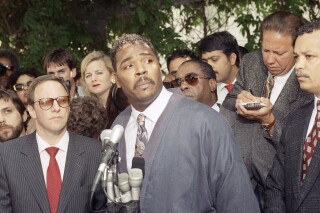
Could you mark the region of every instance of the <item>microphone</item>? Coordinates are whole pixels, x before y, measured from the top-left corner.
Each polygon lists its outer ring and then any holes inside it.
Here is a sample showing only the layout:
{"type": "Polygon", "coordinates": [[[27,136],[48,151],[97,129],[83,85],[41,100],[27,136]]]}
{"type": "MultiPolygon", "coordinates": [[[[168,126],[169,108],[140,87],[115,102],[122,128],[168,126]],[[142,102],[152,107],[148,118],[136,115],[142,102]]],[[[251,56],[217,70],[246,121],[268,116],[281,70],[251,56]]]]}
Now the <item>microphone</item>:
{"type": "Polygon", "coordinates": [[[137,168],[142,170],[143,176],[144,178],[145,172],[145,161],[143,157],[133,157],[132,162],[132,168],[137,168]]]}
{"type": "Polygon", "coordinates": [[[113,201],[114,201],[115,197],[114,198],[113,183],[113,176],[112,171],[109,170],[107,176],[107,187],[108,203],[109,203],[113,201]]]}
{"type": "Polygon", "coordinates": [[[110,159],[112,159],[116,151],[117,144],[120,140],[122,137],[124,130],[122,126],[120,125],[115,125],[112,130],[111,133],[110,138],[107,143],[105,147],[102,151],[102,155],[101,162],[100,164],[92,185],[91,192],[94,192],[96,188],[101,176],[109,163],[110,159]]]}
{"type": "Polygon", "coordinates": [[[131,187],[131,193],[132,199],[133,201],[137,201],[139,200],[140,192],[140,187],[142,183],[143,177],[142,170],[137,168],[134,168],[129,170],[129,183],[131,187]]]}
{"type": "Polygon", "coordinates": [[[100,139],[102,143],[102,150],[103,150],[105,149],[108,142],[110,138],[112,131],[111,129],[106,129],[102,131],[100,135],[100,139]]]}
{"type": "Polygon", "coordinates": [[[122,203],[127,203],[131,201],[131,195],[130,188],[128,180],[128,174],[126,173],[122,173],[118,175],[118,185],[120,189],[123,194],[121,195],[121,199],[122,203]]]}

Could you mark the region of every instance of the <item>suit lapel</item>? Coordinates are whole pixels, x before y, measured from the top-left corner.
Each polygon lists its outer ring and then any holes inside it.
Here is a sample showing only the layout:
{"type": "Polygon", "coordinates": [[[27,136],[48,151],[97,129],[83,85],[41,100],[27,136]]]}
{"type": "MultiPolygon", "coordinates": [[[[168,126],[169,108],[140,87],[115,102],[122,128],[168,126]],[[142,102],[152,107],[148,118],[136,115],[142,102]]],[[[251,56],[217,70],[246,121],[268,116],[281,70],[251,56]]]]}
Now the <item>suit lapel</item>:
{"type": "Polygon", "coordinates": [[[74,134],[69,132],[69,143],[68,148],[65,168],[62,186],[59,203],[58,212],[64,212],[67,205],[75,188],[77,188],[79,184],[80,183],[79,178],[81,178],[80,171],[84,164],[83,160],[80,156],[86,151],[76,142],[74,134]]]}
{"type": "MultiPolygon", "coordinates": [[[[291,148],[289,150],[291,158],[288,162],[291,162],[294,169],[291,174],[286,174],[293,178],[293,194],[295,198],[296,202],[294,202],[294,212],[299,207],[303,199],[307,193],[310,189],[313,183],[310,185],[310,177],[309,171],[304,181],[303,185],[301,185],[301,176],[303,160],[303,154],[304,144],[307,132],[308,127],[312,112],[313,108],[313,101],[310,101],[299,110],[297,111],[295,121],[291,131],[294,135],[291,135],[292,140],[288,146],[291,148]]],[[[318,156],[320,152],[320,147],[317,145],[316,151],[318,148],[318,156]]],[[[311,163],[315,168],[316,164],[311,162],[309,169],[311,169],[311,163]]],[[[320,166],[318,161],[318,162],[319,172],[320,170],[320,166]]]]}
{"type": "Polygon", "coordinates": [[[284,87],[276,101],[274,105],[273,111],[275,114],[275,115],[278,119],[279,115],[280,115],[284,116],[281,118],[284,118],[292,110],[294,110],[290,108],[290,104],[296,100],[299,93],[299,85],[296,79],[295,72],[293,71],[289,77],[284,87]],[[286,112],[284,115],[283,112],[286,112]],[[289,103],[289,107],[288,105],[289,103]]]}
{"type": "Polygon", "coordinates": [[[35,133],[33,133],[30,135],[25,137],[24,145],[21,150],[21,159],[22,171],[26,179],[26,180],[30,187],[29,188],[43,212],[50,212],[49,203],[47,197],[47,193],[43,174],[38,147],[36,140],[35,133]]]}

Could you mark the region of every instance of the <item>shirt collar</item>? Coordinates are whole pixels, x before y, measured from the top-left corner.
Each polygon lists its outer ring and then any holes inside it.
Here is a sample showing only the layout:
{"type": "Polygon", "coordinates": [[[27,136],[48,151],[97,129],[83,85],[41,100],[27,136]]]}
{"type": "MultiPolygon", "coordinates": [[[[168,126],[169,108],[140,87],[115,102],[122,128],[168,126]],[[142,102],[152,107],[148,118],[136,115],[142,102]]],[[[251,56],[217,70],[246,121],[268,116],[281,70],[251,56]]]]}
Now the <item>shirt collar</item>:
{"type": "Polygon", "coordinates": [[[132,114],[136,120],[139,114],[142,113],[150,120],[155,123],[156,123],[158,119],[162,113],[166,106],[172,94],[172,92],[170,92],[166,89],[163,86],[162,89],[158,97],[142,112],[141,112],[137,110],[131,105],[132,110],[132,114]]]}
{"type": "MultiPolygon", "coordinates": [[[[69,140],[69,134],[67,130],[55,147],[59,148],[59,150],[61,150],[65,152],[67,152],[69,140]]],[[[36,138],[38,146],[39,153],[43,152],[45,149],[51,147],[37,132],[36,134],[36,138]]]]}

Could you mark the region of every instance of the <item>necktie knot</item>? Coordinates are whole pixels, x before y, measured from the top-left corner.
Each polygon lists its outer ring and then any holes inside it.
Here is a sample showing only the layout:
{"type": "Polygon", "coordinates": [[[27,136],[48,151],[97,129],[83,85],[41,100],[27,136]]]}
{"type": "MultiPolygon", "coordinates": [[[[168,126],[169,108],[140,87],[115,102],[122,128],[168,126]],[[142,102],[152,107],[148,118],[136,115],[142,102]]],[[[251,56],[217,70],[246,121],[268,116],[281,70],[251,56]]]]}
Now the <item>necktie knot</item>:
{"type": "Polygon", "coordinates": [[[144,125],[145,121],[145,117],[147,117],[141,113],[141,114],[138,115],[137,120],[137,121],[140,126],[144,125]]]}
{"type": "Polygon", "coordinates": [[[320,112],[320,100],[318,100],[317,103],[317,111],[320,112]]]}
{"type": "Polygon", "coordinates": [[[51,156],[49,157],[55,157],[57,153],[59,150],[59,148],[55,147],[48,147],[50,148],[46,148],[47,153],[51,156]]]}
{"type": "Polygon", "coordinates": [[[228,91],[229,92],[230,92],[234,85],[235,84],[229,84],[225,85],[225,87],[228,91]]]}

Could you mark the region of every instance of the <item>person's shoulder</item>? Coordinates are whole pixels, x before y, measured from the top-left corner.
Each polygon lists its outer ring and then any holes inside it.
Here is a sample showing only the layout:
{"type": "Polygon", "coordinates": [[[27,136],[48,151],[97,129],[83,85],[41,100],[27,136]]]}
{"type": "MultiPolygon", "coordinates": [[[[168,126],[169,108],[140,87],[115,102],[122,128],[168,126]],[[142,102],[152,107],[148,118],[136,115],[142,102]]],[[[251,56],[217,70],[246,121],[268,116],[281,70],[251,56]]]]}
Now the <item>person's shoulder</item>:
{"type": "Polygon", "coordinates": [[[15,152],[20,152],[18,151],[22,149],[20,148],[26,144],[24,143],[27,143],[32,140],[35,140],[35,137],[33,132],[32,134],[24,136],[19,137],[11,140],[0,143],[0,152],[4,153],[15,152]]]}
{"type": "Polygon", "coordinates": [[[93,148],[101,150],[101,142],[95,139],[84,136],[71,132],[69,132],[70,137],[70,141],[76,141],[80,144],[86,148],[93,148]]]}
{"type": "Polygon", "coordinates": [[[254,61],[261,61],[263,60],[261,50],[256,50],[258,51],[255,51],[248,53],[244,55],[242,60],[244,64],[245,63],[252,63],[254,61]]]}

